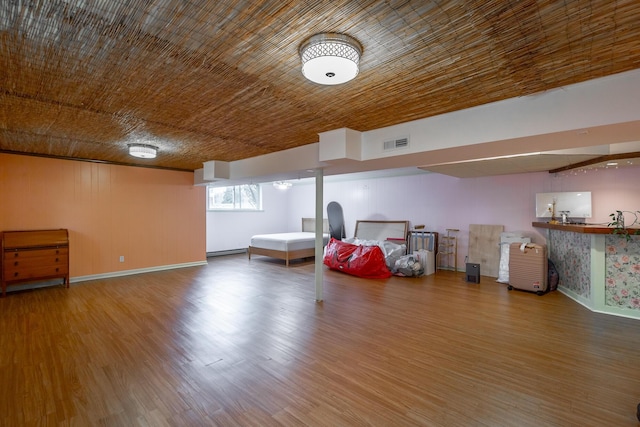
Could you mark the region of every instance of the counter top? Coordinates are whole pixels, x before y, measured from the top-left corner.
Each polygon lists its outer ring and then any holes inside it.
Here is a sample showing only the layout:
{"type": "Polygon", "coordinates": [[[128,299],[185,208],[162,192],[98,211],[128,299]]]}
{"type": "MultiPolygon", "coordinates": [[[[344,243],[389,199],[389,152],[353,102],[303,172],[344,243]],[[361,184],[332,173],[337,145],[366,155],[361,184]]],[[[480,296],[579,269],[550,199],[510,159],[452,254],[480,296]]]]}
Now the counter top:
{"type": "MultiPolygon", "coordinates": [[[[592,225],[564,224],[560,223],[554,224],[546,222],[533,222],[532,227],[572,232],[588,234],[614,234],[616,228],[612,227],[608,227],[600,225],[592,225]]],[[[630,234],[633,234],[636,228],[627,228],[630,230],[630,234]]]]}

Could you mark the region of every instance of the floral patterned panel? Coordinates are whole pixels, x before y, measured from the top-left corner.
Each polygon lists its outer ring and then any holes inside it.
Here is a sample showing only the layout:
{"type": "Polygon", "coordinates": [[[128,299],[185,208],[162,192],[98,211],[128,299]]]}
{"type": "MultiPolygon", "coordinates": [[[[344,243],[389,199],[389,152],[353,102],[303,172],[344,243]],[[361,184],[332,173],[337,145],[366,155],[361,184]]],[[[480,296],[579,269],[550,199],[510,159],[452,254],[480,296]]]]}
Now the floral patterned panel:
{"type": "Polygon", "coordinates": [[[618,235],[608,235],[605,240],[606,244],[606,270],[605,305],[621,308],[628,309],[640,310],[640,236],[633,236],[628,241],[624,236],[618,235]]]}
{"type": "Polygon", "coordinates": [[[550,240],[552,249],[551,258],[555,265],[559,275],[560,282],[560,286],[564,287],[587,299],[590,298],[591,281],[590,277],[591,261],[591,236],[587,234],[550,230],[550,240]]]}

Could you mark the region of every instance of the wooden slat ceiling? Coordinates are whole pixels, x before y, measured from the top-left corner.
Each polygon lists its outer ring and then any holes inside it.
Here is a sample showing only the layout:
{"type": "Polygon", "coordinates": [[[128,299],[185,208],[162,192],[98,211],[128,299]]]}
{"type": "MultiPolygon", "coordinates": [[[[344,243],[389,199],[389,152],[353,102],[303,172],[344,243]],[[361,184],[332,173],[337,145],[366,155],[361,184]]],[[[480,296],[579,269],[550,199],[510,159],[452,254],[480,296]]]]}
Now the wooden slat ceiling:
{"type": "Polygon", "coordinates": [[[193,170],[210,160],[233,161],[317,142],[317,133],[344,127],[365,131],[496,101],[539,92],[640,67],[640,4],[637,0],[517,1],[478,0],[474,1],[286,1],[82,0],[5,0],[0,7],[0,150],[193,170]],[[344,85],[326,87],[307,82],[300,72],[299,45],[311,35],[321,32],[342,32],[356,38],[364,47],[359,77],[344,85]],[[136,160],[127,155],[127,143],[140,142],[158,145],[160,152],[156,160],[136,160]]]}

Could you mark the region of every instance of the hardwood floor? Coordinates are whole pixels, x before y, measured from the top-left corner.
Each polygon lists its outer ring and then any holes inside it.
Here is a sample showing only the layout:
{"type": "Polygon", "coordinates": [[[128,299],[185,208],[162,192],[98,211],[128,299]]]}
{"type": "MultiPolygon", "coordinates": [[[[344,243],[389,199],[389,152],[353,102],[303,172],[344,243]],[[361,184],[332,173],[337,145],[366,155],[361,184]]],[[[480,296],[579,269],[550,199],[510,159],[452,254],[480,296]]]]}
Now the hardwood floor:
{"type": "Polygon", "coordinates": [[[0,300],[0,426],[56,425],[102,426],[364,426],[638,426],[635,413],[640,397],[640,321],[593,313],[558,292],[541,296],[513,291],[485,276],[478,285],[466,283],[462,273],[443,272],[422,278],[361,279],[325,270],[324,302],[316,304],[312,262],[293,262],[288,269],[282,261],[258,256],[250,261],[244,255],[211,258],[206,266],[137,275],[14,293],[0,300]]]}

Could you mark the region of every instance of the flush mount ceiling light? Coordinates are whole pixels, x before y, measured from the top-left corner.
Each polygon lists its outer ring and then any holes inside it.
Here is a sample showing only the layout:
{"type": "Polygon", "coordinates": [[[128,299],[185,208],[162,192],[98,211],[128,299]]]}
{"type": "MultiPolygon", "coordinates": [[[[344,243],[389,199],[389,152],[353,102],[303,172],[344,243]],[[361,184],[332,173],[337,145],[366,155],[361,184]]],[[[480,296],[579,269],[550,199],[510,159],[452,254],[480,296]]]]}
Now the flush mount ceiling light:
{"type": "Polygon", "coordinates": [[[157,153],[157,147],[151,145],[143,144],[129,144],[129,153],[130,155],[138,158],[151,159],[156,157],[157,153]]]}
{"type": "Polygon", "coordinates": [[[293,185],[289,182],[283,181],[275,181],[277,182],[273,182],[273,186],[278,189],[284,190],[289,188],[293,185]]]}
{"type": "Polygon", "coordinates": [[[362,52],[362,48],[358,41],[347,35],[336,33],[323,33],[312,36],[301,45],[299,51],[302,62],[302,73],[309,80],[316,83],[326,85],[335,85],[347,82],[356,77],[359,71],[359,60],[362,52]]]}

